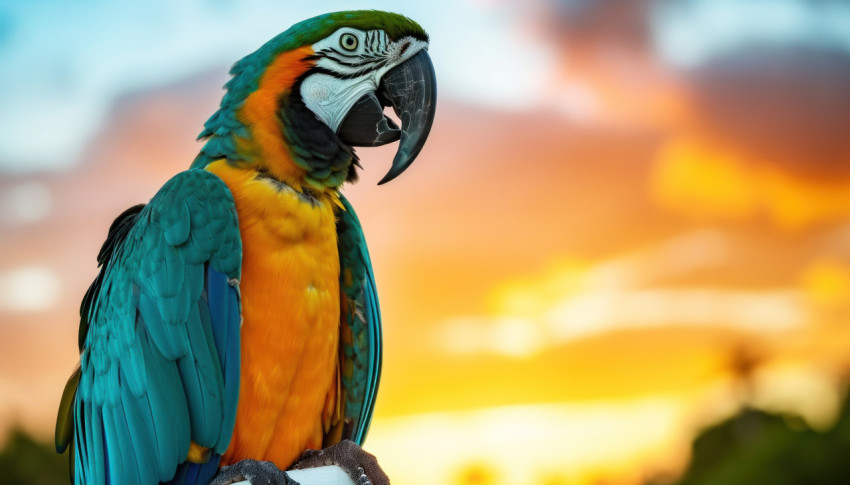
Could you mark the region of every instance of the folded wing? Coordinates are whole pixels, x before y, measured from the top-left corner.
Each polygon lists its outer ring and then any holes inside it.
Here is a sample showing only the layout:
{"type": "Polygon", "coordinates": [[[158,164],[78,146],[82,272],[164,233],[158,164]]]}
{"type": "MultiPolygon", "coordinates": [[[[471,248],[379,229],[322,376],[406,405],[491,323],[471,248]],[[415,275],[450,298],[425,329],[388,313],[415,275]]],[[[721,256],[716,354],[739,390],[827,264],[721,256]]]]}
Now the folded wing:
{"type": "Polygon", "coordinates": [[[341,438],[350,439],[359,445],[363,443],[370,424],[380,379],[382,346],[380,311],[372,267],[361,225],[350,203],[341,197],[345,211],[340,211],[337,228],[341,270],[340,274],[341,308],[339,377],[341,386],[341,394],[338,398],[341,417],[331,431],[341,431],[341,438]]]}
{"type": "Polygon", "coordinates": [[[240,314],[238,284],[241,267],[242,251],[234,202],[228,189],[217,176],[202,170],[190,170],[173,177],[146,206],[130,209],[115,221],[100,256],[101,271],[83,302],[80,334],[81,364],[65,390],[57,423],[57,448],[63,450],[70,442],[76,484],[156,484],[174,479],[176,483],[200,483],[217,468],[218,457],[228,446],[234,426],[239,385],[239,340],[240,314]],[[210,462],[200,465],[185,463],[191,442],[211,450],[210,462]]]}

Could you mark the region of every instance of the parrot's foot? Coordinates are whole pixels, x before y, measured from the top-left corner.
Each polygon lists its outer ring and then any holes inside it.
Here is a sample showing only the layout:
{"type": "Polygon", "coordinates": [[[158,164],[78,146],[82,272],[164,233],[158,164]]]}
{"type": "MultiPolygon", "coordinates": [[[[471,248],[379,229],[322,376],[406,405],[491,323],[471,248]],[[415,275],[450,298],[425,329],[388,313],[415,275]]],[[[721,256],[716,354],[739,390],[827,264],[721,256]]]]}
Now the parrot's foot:
{"type": "Polygon", "coordinates": [[[378,464],[375,457],[350,440],[345,440],[319,451],[313,450],[306,450],[299,460],[293,465],[292,470],[335,465],[343,469],[352,479],[356,485],[390,485],[390,480],[378,464]]]}
{"type": "Polygon", "coordinates": [[[218,474],[210,483],[210,485],[225,485],[238,484],[245,481],[251,485],[298,485],[298,483],[290,478],[273,463],[271,462],[246,459],[229,466],[222,468],[218,474]]]}

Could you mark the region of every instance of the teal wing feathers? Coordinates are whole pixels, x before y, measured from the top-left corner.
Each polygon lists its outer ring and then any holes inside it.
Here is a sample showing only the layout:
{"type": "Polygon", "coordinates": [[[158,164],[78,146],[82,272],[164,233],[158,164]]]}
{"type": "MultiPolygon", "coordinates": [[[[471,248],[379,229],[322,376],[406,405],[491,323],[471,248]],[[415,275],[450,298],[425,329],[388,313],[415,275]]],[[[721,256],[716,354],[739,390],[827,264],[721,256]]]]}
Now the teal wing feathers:
{"type": "Polygon", "coordinates": [[[340,377],[344,399],[342,404],[343,420],[343,437],[362,445],[370,424],[380,379],[382,350],[381,319],[373,271],[361,225],[350,203],[341,197],[345,209],[338,214],[337,231],[341,267],[340,284],[342,294],[340,338],[340,377]]]}
{"type": "MultiPolygon", "coordinates": [[[[87,298],[89,310],[83,319],[87,328],[81,328],[81,359],[70,424],[63,423],[63,439],[73,430],[72,454],[76,484],[156,484],[176,477],[197,476],[199,472],[184,465],[191,440],[220,454],[227,448],[232,433],[238,397],[240,312],[237,280],[240,276],[242,252],[234,201],[228,189],[217,176],[202,170],[190,170],[174,176],[143,209],[133,215],[132,224],[124,223],[126,234],[107,249],[111,253],[87,298]]],[[[57,447],[61,435],[57,424],[57,447]]],[[[209,468],[215,469],[217,455],[209,468]]]]}

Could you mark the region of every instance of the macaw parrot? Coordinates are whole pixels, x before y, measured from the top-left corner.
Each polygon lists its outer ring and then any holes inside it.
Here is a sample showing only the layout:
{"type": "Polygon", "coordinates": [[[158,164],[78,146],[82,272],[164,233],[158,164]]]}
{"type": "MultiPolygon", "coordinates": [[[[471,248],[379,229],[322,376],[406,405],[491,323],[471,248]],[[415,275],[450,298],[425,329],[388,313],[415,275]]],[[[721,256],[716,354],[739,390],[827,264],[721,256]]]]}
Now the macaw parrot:
{"type": "Polygon", "coordinates": [[[353,146],[378,146],[399,140],[399,147],[383,183],[401,174],[421,151],[434,119],[436,84],[425,31],[413,21],[401,15],[376,11],[351,11],[322,15],[296,24],[232,66],[219,109],[206,122],[199,138],[206,141],[189,169],[170,179],[148,203],[130,208],[114,221],[97,259],[101,269],[82,301],[79,336],[80,362],[63,392],[56,427],[57,451],[70,447],[72,478],[75,484],[207,484],[219,467],[247,459],[270,461],[285,470],[308,449],[320,449],[347,439],[361,445],[369,427],[381,370],[381,322],[373,273],[361,226],[349,202],[339,193],[342,183],[356,181],[359,164],[353,146]],[[391,105],[400,119],[401,127],[383,113],[391,105]]]}

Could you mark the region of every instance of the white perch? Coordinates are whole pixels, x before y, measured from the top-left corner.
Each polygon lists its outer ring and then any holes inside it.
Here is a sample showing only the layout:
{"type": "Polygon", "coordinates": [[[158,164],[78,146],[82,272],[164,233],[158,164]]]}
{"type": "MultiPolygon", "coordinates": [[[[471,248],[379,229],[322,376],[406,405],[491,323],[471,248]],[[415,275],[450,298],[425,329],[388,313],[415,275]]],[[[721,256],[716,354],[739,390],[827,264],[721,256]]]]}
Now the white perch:
{"type": "MultiPolygon", "coordinates": [[[[303,469],[286,471],[286,474],[301,485],[356,485],[341,467],[334,465],[320,467],[303,469]]],[[[250,480],[244,480],[231,485],[252,485],[250,480]]]]}

